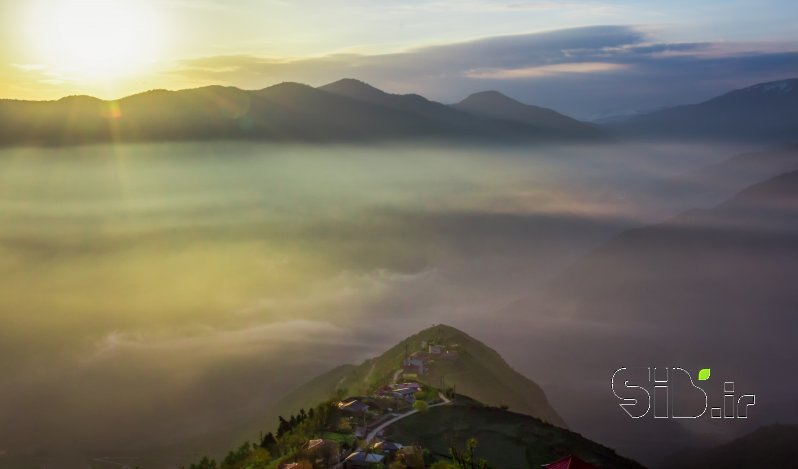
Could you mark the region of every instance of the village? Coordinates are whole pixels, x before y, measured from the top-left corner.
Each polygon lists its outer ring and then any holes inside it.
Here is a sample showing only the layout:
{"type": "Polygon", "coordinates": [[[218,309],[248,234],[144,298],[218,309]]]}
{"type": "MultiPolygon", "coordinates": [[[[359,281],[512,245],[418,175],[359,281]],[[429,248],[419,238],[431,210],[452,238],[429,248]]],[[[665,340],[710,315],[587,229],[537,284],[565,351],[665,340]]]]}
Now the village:
{"type": "Polygon", "coordinates": [[[390,467],[414,469],[422,469],[429,458],[421,444],[415,441],[395,441],[385,438],[385,430],[396,422],[419,412],[426,412],[429,408],[450,404],[454,394],[453,389],[440,389],[425,383],[425,377],[434,363],[439,360],[456,360],[460,357],[457,344],[443,344],[422,342],[420,349],[412,352],[406,351],[401,365],[385,383],[378,386],[366,396],[348,396],[339,400],[336,405],[340,418],[335,432],[330,432],[322,438],[311,439],[304,444],[300,460],[281,464],[280,469],[332,468],[337,469],[390,467]]]}

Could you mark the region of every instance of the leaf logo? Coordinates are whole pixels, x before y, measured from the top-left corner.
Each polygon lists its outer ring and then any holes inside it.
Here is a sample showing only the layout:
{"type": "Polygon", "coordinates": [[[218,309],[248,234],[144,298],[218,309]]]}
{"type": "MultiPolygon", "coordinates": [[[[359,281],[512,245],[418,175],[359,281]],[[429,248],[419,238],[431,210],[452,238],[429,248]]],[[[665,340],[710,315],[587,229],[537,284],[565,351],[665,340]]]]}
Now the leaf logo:
{"type": "Polygon", "coordinates": [[[699,371],[698,376],[698,380],[701,381],[705,381],[709,379],[711,372],[712,371],[708,368],[704,368],[699,371]]]}

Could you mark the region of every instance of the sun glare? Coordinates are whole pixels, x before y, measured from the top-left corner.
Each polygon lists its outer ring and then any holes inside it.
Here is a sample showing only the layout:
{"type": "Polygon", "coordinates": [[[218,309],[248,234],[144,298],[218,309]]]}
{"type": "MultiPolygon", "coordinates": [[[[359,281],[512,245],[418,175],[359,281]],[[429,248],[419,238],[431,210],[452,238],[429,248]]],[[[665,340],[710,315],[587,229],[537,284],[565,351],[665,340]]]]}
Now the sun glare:
{"type": "Polygon", "coordinates": [[[159,48],[162,37],[159,19],[148,2],[140,0],[57,0],[38,2],[33,9],[30,22],[32,40],[42,59],[55,73],[67,78],[86,80],[115,78],[140,72],[152,62],[159,48]]]}

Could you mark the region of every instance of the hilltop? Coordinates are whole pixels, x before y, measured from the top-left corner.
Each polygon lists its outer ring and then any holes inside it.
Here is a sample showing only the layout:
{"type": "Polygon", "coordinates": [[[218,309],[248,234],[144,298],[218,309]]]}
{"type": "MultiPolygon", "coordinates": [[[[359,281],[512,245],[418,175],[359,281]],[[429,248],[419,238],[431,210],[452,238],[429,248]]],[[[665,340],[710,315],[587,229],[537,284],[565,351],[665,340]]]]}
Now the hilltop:
{"type": "Polygon", "coordinates": [[[394,373],[401,368],[406,355],[414,362],[413,356],[422,355],[428,359],[423,373],[419,373],[417,368],[408,367],[406,376],[423,383],[442,388],[453,388],[459,394],[464,394],[488,405],[505,406],[513,411],[540,418],[555,425],[566,427],[565,422],[551,406],[539,385],[512,369],[496,351],[469,335],[453,327],[445,325],[435,325],[403,340],[379,356],[365,361],[357,366],[339,367],[315,379],[291,393],[284,405],[296,401],[298,396],[307,397],[314,396],[317,400],[337,393],[354,395],[365,394],[391,379],[394,373]],[[449,359],[429,353],[430,346],[437,346],[455,351],[458,358],[449,359]]]}
{"type": "Polygon", "coordinates": [[[444,325],[436,325],[407,338],[380,355],[355,366],[346,364],[318,377],[294,391],[282,402],[276,428],[271,428],[259,418],[260,432],[250,431],[229,445],[230,450],[219,467],[210,459],[197,457],[193,468],[284,467],[339,467],[344,460],[352,467],[383,465],[404,468],[442,467],[452,468],[453,451],[462,451],[472,438],[477,441],[476,457],[487,461],[490,467],[510,468],[537,467],[572,454],[601,468],[641,468],[638,463],[617,455],[614,451],[564,428],[564,422],[549,404],[541,387],[513,370],[494,350],[458,329],[444,325]],[[256,443],[240,445],[246,439],[256,443]]]}
{"type": "Polygon", "coordinates": [[[149,456],[154,460],[195,460],[204,454],[219,455],[244,441],[254,441],[262,433],[276,430],[275,423],[280,415],[287,416],[330,399],[340,400],[373,395],[382,387],[394,381],[416,381],[429,388],[449,391],[468,396],[483,404],[502,407],[519,414],[524,414],[563,428],[567,425],[549,403],[543,390],[534,382],[512,369],[496,351],[462,331],[446,325],[437,325],[419,332],[399,342],[380,355],[356,365],[342,365],[314,378],[295,389],[266,411],[252,418],[248,423],[239,427],[223,429],[169,448],[158,449],[149,456]],[[429,359],[423,374],[409,366],[406,371],[403,365],[406,356],[429,352],[430,345],[457,351],[457,359],[429,359]]]}

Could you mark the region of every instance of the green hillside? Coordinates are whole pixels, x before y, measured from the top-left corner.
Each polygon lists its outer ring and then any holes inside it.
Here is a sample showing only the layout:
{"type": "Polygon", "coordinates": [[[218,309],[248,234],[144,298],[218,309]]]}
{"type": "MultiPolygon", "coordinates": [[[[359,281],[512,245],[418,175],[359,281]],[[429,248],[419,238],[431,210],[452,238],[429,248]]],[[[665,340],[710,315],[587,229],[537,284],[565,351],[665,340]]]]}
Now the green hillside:
{"type": "Polygon", "coordinates": [[[457,360],[439,360],[432,363],[427,374],[418,376],[418,380],[440,387],[442,377],[446,387],[454,387],[458,394],[467,395],[485,404],[506,406],[512,411],[537,417],[545,421],[565,428],[565,423],[548,402],[543,390],[536,384],[511,368],[496,351],[458,329],[444,325],[436,325],[409,337],[398,343],[376,358],[369,359],[358,365],[342,365],[315,378],[294,390],[265,412],[252,418],[248,423],[234,428],[221,429],[172,447],[158,451],[172,461],[192,461],[203,455],[219,456],[244,441],[256,441],[259,434],[274,430],[278,415],[291,415],[303,408],[308,408],[334,397],[366,395],[378,387],[389,382],[394,374],[401,366],[406,353],[422,349],[422,345],[433,342],[452,345],[456,343],[459,356],[457,360]]]}
{"type": "Polygon", "coordinates": [[[504,469],[523,468],[536,468],[565,456],[573,454],[601,468],[627,469],[644,467],[635,462],[617,455],[615,451],[585,438],[578,434],[546,423],[528,416],[496,408],[476,405],[454,405],[432,408],[427,412],[413,415],[400,421],[388,428],[385,435],[391,439],[405,443],[418,443],[431,452],[434,457],[446,460],[449,456],[449,447],[464,448],[469,438],[475,438],[478,443],[475,454],[479,458],[485,459],[491,466],[504,469]]]}
{"type": "Polygon", "coordinates": [[[506,406],[512,411],[537,417],[556,425],[566,427],[565,422],[550,405],[542,389],[535,383],[510,367],[496,351],[465,333],[453,327],[445,325],[436,325],[407,338],[380,355],[342,373],[340,368],[322,376],[297,389],[282,406],[289,402],[294,403],[294,407],[285,407],[288,411],[295,410],[297,402],[296,396],[306,395],[316,397],[332,395],[336,390],[328,388],[332,381],[338,384],[338,392],[353,395],[361,395],[390,380],[395,371],[400,368],[406,353],[421,350],[423,344],[436,343],[456,346],[459,356],[457,360],[435,360],[428,368],[427,373],[417,377],[418,381],[440,388],[454,387],[459,394],[467,395],[488,405],[506,406]],[[326,389],[318,389],[322,383],[326,383],[326,389]]]}
{"type": "Polygon", "coordinates": [[[442,343],[457,343],[460,357],[456,360],[436,360],[429,368],[426,375],[419,378],[439,387],[442,382],[447,387],[454,387],[458,393],[469,396],[487,405],[505,406],[512,411],[537,417],[558,426],[568,428],[563,420],[550,405],[542,389],[534,382],[511,368],[497,352],[483,343],[456,329],[446,326],[437,326],[428,330],[442,343]]]}

